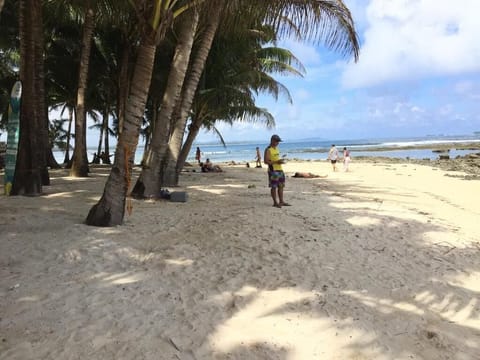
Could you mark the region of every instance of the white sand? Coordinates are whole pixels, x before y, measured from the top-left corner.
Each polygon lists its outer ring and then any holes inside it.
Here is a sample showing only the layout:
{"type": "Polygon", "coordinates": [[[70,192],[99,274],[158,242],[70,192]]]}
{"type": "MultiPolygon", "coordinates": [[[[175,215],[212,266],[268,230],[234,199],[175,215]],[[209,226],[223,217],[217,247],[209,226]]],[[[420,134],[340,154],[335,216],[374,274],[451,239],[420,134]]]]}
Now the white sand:
{"type": "Polygon", "coordinates": [[[109,169],[95,168],[91,178],[82,180],[65,177],[66,171],[51,171],[52,186],[44,188],[46,195],[38,198],[0,196],[0,359],[396,359],[480,359],[480,180],[467,181],[432,168],[416,165],[351,163],[351,173],[334,173],[326,161],[289,163],[284,168],[289,175],[298,170],[329,176],[324,179],[287,179],[285,198],[293,207],[273,208],[264,169],[228,166],[225,173],[183,173],[180,187],[189,193],[188,203],[133,200],[134,210],[122,227],[96,228],[81,224],[101,194],[109,169]]]}

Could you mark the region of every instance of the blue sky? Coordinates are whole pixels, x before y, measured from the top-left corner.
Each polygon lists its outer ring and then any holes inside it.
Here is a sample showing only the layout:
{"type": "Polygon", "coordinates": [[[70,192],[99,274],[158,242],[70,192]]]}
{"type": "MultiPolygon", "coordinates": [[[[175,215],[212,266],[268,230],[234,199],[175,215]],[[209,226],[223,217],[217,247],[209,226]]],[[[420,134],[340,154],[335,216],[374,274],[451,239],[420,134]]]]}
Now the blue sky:
{"type": "MultiPolygon", "coordinates": [[[[258,105],[266,108],[276,117],[276,129],[269,130],[260,125],[246,124],[236,124],[232,127],[224,125],[217,126],[227,142],[268,139],[272,133],[278,133],[286,140],[307,138],[330,139],[354,139],[422,136],[434,134],[470,134],[474,131],[480,131],[480,22],[477,18],[480,11],[480,0],[344,0],[352,13],[361,42],[360,60],[356,63],[321,47],[288,41],[280,45],[291,50],[306,67],[307,73],[304,78],[278,78],[290,91],[294,103],[290,104],[284,99],[275,100],[261,96],[258,105]]],[[[215,135],[202,133],[196,141],[203,142],[215,141],[215,135]]]]}
{"type": "MultiPolygon", "coordinates": [[[[293,99],[293,105],[281,98],[277,101],[265,96],[259,98],[258,105],[267,108],[276,118],[276,129],[270,130],[261,125],[236,123],[233,127],[221,124],[217,126],[227,143],[250,140],[267,141],[273,133],[277,133],[285,140],[312,138],[328,140],[406,137],[443,134],[448,135],[470,134],[474,131],[480,131],[480,22],[477,18],[480,13],[480,0],[343,0],[352,13],[361,43],[360,60],[356,63],[322,47],[288,41],[279,45],[291,50],[304,65],[307,72],[304,78],[282,77],[277,78],[289,89],[293,99]]],[[[197,139],[198,143],[219,141],[214,134],[201,133],[197,139]]],[[[96,146],[98,139],[97,132],[88,131],[88,146],[96,146]]]]}

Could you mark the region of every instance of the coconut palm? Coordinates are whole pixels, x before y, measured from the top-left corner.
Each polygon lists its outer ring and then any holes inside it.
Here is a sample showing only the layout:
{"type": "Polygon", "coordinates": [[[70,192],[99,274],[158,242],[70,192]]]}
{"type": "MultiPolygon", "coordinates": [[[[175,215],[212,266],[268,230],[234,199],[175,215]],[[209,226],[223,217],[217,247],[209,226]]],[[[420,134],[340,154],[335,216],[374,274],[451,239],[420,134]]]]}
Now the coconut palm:
{"type": "Polygon", "coordinates": [[[172,24],[175,18],[187,11],[196,3],[192,0],[183,2],[163,0],[131,1],[139,20],[138,29],[142,29],[141,37],[138,48],[137,55],[125,110],[125,119],[116,147],[114,162],[102,196],[99,202],[92,207],[86,219],[86,224],[98,226],[110,226],[122,224],[124,216],[127,194],[130,186],[131,172],[134,156],[138,142],[139,130],[143,117],[152,75],[156,48],[159,42],[165,38],[165,34],[172,24]]]}
{"type": "Polygon", "coordinates": [[[75,145],[72,165],[70,171],[70,176],[77,177],[84,177],[88,176],[88,161],[86,147],[86,114],[85,97],[87,85],[91,45],[95,24],[96,9],[93,1],[88,0],[84,2],[84,17],[82,41],[82,49],[80,57],[80,64],[78,74],[78,83],[76,105],[75,128],[75,145]]]}
{"type": "MultiPolygon", "coordinates": [[[[131,1],[134,6],[138,17],[141,21],[138,28],[143,30],[139,44],[138,53],[126,108],[126,118],[117,145],[114,164],[101,199],[90,211],[86,221],[89,225],[106,226],[121,224],[123,220],[127,193],[130,185],[131,173],[131,167],[138,140],[139,128],[144,111],[154,63],[155,49],[159,40],[163,39],[167,30],[173,22],[176,16],[183,13],[196,3],[211,4],[215,1],[175,1],[159,0],[141,1],[131,1]]],[[[261,19],[272,26],[281,34],[295,34],[304,39],[324,40],[327,46],[347,55],[352,53],[356,59],[358,55],[358,41],[354,28],[350,13],[341,0],[319,1],[308,0],[300,1],[287,1],[274,0],[265,2],[247,1],[251,6],[246,9],[257,8],[261,19]]],[[[172,87],[172,96],[176,95],[177,87],[172,87]]],[[[239,14],[231,14],[244,18],[246,12],[239,14]]]]}
{"type": "Polygon", "coordinates": [[[43,45],[38,43],[41,38],[36,32],[41,31],[41,4],[39,0],[19,0],[19,9],[20,61],[20,79],[22,83],[22,99],[20,113],[20,131],[18,153],[13,184],[11,192],[12,195],[29,195],[34,196],[42,193],[42,171],[45,166],[43,141],[37,135],[43,132],[43,124],[40,119],[41,111],[38,105],[41,100],[36,97],[36,86],[39,86],[39,79],[36,75],[38,57],[39,53],[37,47],[43,45]]]}
{"type": "Polygon", "coordinates": [[[188,129],[188,133],[177,162],[176,171],[176,181],[201,126],[218,134],[215,122],[222,121],[231,124],[238,121],[243,122],[262,122],[268,127],[274,127],[274,117],[264,109],[258,108],[255,104],[255,96],[264,91],[277,99],[281,94],[291,103],[291,97],[287,88],[273,78],[269,73],[274,73],[286,75],[302,76],[305,70],[302,65],[290,51],[276,47],[263,47],[263,44],[273,42],[274,34],[268,26],[262,29],[251,32],[259,38],[252,37],[249,41],[239,39],[235,41],[229,36],[218,36],[210,55],[205,71],[203,88],[198,91],[193,104],[190,118],[191,122],[188,129]]]}
{"type": "MultiPolygon", "coordinates": [[[[233,9],[233,4],[247,5],[236,7],[232,14],[238,14],[235,21],[228,22],[236,25],[245,23],[244,19],[257,21],[257,24],[267,21],[271,23],[273,28],[288,34],[292,32],[304,38],[326,37],[327,45],[340,50],[352,50],[356,54],[355,50],[359,47],[350,14],[341,1],[303,1],[295,2],[273,1],[252,4],[245,2],[229,2],[229,11],[233,9]],[[322,31],[312,31],[309,27],[323,24],[322,31]],[[336,29],[332,30],[327,26],[332,24],[336,25],[336,29]]],[[[178,159],[186,123],[186,114],[191,102],[184,99],[176,99],[179,103],[183,100],[178,117],[172,121],[163,124],[165,134],[170,134],[168,146],[163,146],[164,154],[154,158],[142,172],[141,184],[135,190],[141,192],[143,189],[145,195],[155,195],[162,186],[177,185],[179,168],[178,159]],[[173,131],[167,130],[173,125],[173,131]]],[[[209,21],[214,22],[216,16],[221,17],[221,11],[215,13],[209,12],[209,21]]],[[[203,54],[208,54],[212,42],[205,42],[205,47],[201,49],[203,54]]],[[[201,69],[196,68],[192,73],[201,73],[205,61],[196,63],[201,69]]],[[[198,80],[191,84],[190,92],[195,89],[198,84],[198,80]]],[[[174,97],[175,93],[166,93],[165,98],[170,99],[174,97]]],[[[153,139],[152,142],[165,140],[165,135],[160,139],[153,139]]],[[[209,36],[213,37],[216,31],[212,31],[209,36]]]]}
{"type": "Polygon", "coordinates": [[[161,165],[168,159],[160,158],[168,153],[170,123],[176,102],[180,95],[194,40],[193,34],[195,33],[199,18],[198,11],[192,10],[183,18],[179,26],[178,33],[178,41],[173,61],[168,77],[166,88],[158,116],[156,120],[151,144],[148,148],[139,182],[146,193],[151,194],[157,194],[161,189],[156,187],[158,183],[156,174],[160,172],[161,165]]]}

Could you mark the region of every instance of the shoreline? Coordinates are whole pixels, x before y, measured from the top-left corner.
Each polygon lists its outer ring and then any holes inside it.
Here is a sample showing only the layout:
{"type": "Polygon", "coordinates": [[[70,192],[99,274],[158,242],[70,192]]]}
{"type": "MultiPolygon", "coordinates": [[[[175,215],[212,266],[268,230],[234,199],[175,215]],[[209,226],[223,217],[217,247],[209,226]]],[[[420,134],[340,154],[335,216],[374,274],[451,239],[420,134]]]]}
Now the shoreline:
{"type": "MultiPolygon", "coordinates": [[[[347,145],[351,151],[352,155],[358,157],[355,153],[360,153],[369,152],[373,153],[403,151],[427,150],[431,149],[433,154],[439,155],[447,150],[480,152],[480,142],[464,141],[456,141],[447,143],[435,143],[408,145],[372,146],[347,145]]],[[[238,158],[228,159],[224,148],[220,145],[208,145],[218,147],[220,154],[206,152],[202,158],[210,157],[213,162],[220,162],[224,163],[230,161],[251,161],[255,158],[254,153],[255,146],[259,146],[260,144],[251,143],[253,144],[239,144],[246,147],[241,148],[242,154],[242,158],[238,158]],[[245,152],[247,146],[253,150],[245,152]]],[[[299,152],[298,149],[291,155],[293,159],[301,155],[301,160],[310,160],[304,156],[311,154],[311,160],[318,159],[319,156],[324,157],[328,152],[328,148],[316,149],[310,149],[306,148],[299,152]]],[[[135,162],[136,164],[141,161],[143,153],[143,146],[139,146],[136,151],[135,162]]],[[[63,152],[54,149],[54,154],[58,161],[62,161],[64,157],[63,152]]],[[[227,144],[228,149],[227,153],[235,153],[237,144],[227,144]]],[[[97,149],[92,147],[87,149],[89,153],[89,159],[92,158],[93,154],[97,149]]],[[[192,151],[187,160],[193,163],[195,155],[192,151]]],[[[110,150],[111,154],[116,149],[113,147],[110,150]]],[[[290,149],[283,149],[288,153],[290,149]]],[[[408,155],[399,158],[405,159],[408,155]]],[[[343,145],[338,145],[339,148],[345,146],[343,145]]]]}
{"type": "MultiPolygon", "coordinates": [[[[359,156],[355,157],[352,153],[351,164],[360,163],[374,163],[397,164],[415,164],[433,167],[447,171],[464,172],[469,179],[480,179],[480,152],[478,153],[474,153],[464,156],[460,156],[455,158],[431,160],[429,159],[408,159],[391,157],[371,156],[359,156]]],[[[329,163],[329,160],[321,159],[306,160],[295,158],[288,159],[287,163],[329,163]]],[[[251,166],[256,163],[249,161],[241,162],[239,161],[227,161],[217,163],[222,166],[235,165],[244,165],[247,163],[251,166]]],[[[341,157],[338,162],[340,169],[343,165],[343,160],[341,157]]],[[[190,163],[186,163],[186,168],[188,169],[194,166],[190,163]]]]}
{"type": "Polygon", "coordinates": [[[432,152],[444,152],[448,150],[480,150],[480,142],[465,142],[457,141],[459,142],[443,143],[434,143],[424,144],[406,145],[402,146],[402,145],[381,146],[377,147],[373,146],[372,147],[358,148],[358,149],[354,146],[352,146],[353,149],[361,151],[368,151],[372,152],[379,151],[409,150],[419,150],[432,149],[432,152]]]}

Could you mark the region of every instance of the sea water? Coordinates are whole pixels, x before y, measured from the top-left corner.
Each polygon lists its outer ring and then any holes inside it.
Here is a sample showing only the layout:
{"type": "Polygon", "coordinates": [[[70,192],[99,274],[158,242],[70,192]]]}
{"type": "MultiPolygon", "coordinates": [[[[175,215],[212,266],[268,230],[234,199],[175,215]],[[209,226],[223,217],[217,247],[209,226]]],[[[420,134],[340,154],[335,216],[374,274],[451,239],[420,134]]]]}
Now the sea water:
{"type": "MultiPolygon", "coordinates": [[[[359,156],[368,156],[409,159],[438,159],[439,154],[433,151],[439,145],[462,142],[480,143],[480,136],[473,136],[465,135],[461,136],[426,137],[395,139],[371,139],[349,140],[312,140],[312,139],[281,142],[279,146],[281,154],[288,159],[311,160],[326,160],[331,145],[335,144],[340,154],[344,146],[350,150],[352,158],[359,156]],[[432,146],[424,149],[411,149],[403,150],[398,148],[406,146],[432,146]],[[378,151],[370,151],[376,148],[383,149],[378,151]]],[[[256,147],[260,147],[262,155],[269,142],[255,141],[241,142],[229,143],[224,146],[220,144],[194,144],[187,158],[188,162],[194,163],[196,146],[200,147],[203,161],[209,158],[212,163],[235,162],[255,162],[256,147]]],[[[452,158],[463,156],[480,150],[456,150],[452,148],[448,154],[452,158]]],[[[143,158],[144,146],[138,146],[135,155],[135,164],[139,164],[143,158]]],[[[60,151],[54,151],[55,158],[60,162],[64,160],[64,153],[60,151]]],[[[96,148],[90,148],[87,150],[89,161],[92,161],[96,148]]],[[[111,154],[116,150],[112,146],[111,154]]]]}

